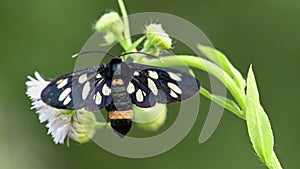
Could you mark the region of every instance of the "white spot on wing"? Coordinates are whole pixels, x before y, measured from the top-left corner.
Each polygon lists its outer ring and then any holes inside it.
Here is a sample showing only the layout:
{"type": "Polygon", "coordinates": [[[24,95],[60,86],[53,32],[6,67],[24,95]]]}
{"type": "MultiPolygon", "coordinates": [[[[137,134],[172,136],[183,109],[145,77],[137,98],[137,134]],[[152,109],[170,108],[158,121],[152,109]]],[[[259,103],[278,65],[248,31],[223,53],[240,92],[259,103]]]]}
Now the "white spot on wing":
{"type": "Polygon", "coordinates": [[[97,86],[101,84],[104,80],[105,79],[101,79],[97,84],[97,86]]]}
{"type": "Polygon", "coordinates": [[[102,77],[100,73],[99,72],[96,76],[96,78],[101,78],[102,77]]]}
{"type": "Polygon", "coordinates": [[[57,81],[56,84],[62,83],[61,82],[65,79],[61,79],[57,81]]]}
{"type": "Polygon", "coordinates": [[[170,91],[170,95],[174,98],[178,98],[177,94],[172,90],[170,91]]]}
{"type": "Polygon", "coordinates": [[[108,84],[104,84],[103,89],[102,87],[102,91],[103,95],[107,96],[110,95],[111,91],[111,89],[106,85],[108,84]]]}
{"type": "Polygon", "coordinates": [[[167,83],[168,87],[175,92],[179,94],[182,94],[182,92],[180,88],[176,85],[172,83],[168,82],[170,83],[167,83]]]}
{"type": "Polygon", "coordinates": [[[139,76],[139,72],[138,71],[134,71],[134,76],[139,76]]]}
{"type": "Polygon", "coordinates": [[[142,102],[144,97],[141,90],[139,89],[136,93],[136,98],[138,102],[142,102]]]}
{"type": "Polygon", "coordinates": [[[78,81],[78,82],[82,84],[83,83],[87,80],[87,74],[83,74],[79,76],[78,81]]]}
{"type": "Polygon", "coordinates": [[[59,101],[63,101],[70,93],[71,92],[71,88],[68,88],[66,89],[60,94],[58,99],[59,101]]]}
{"type": "Polygon", "coordinates": [[[151,90],[154,95],[157,95],[158,94],[158,90],[155,83],[154,83],[152,79],[148,78],[147,81],[148,79],[148,86],[150,90],[151,90]]]}
{"type": "Polygon", "coordinates": [[[82,99],[85,100],[87,98],[88,94],[90,91],[90,82],[86,82],[83,87],[82,94],[82,99]]]}
{"type": "Polygon", "coordinates": [[[182,80],[180,76],[172,72],[167,72],[171,79],[175,80],[176,81],[181,81],[182,80]]]}
{"type": "Polygon", "coordinates": [[[158,75],[157,72],[150,70],[148,72],[149,77],[153,78],[154,79],[158,79],[158,75]]]}
{"type": "Polygon", "coordinates": [[[131,94],[135,91],[135,87],[134,86],[130,81],[127,87],[127,91],[130,95],[131,94]]]}
{"type": "Polygon", "coordinates": [[[101,104],[102,100],[102,97],[99,92],[97,92],[95,102],[97,105],[101,104]]]}
{"type": "Polygon", "coordinates": [[[64,87],[66,84],[67,86],[68,80],[68,78],[64,78],[66,79],[62,79],[57,82],[58,85],[57,86],[58,89],[60,89],[64,87]]]}
{"type": "Polygon", "coordinates": [[[68,97],[64,100],[63,105],[68,105],[66,104],[70,103],[71,99],[70,96],[66,96],[68,97]]]}

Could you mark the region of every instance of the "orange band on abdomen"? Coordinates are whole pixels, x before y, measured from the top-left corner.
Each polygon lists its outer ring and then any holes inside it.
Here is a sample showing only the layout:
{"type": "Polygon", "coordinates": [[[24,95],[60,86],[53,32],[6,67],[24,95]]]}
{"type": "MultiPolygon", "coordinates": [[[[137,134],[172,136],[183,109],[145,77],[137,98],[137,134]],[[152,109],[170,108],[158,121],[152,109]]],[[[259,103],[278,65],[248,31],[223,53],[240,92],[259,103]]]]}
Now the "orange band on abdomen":
{"type": "Polygon", "coordinates": [[[123,111],[109,111],[109,119],[132,119],[133,117],[133,110],[127,110],[123,111]]]}

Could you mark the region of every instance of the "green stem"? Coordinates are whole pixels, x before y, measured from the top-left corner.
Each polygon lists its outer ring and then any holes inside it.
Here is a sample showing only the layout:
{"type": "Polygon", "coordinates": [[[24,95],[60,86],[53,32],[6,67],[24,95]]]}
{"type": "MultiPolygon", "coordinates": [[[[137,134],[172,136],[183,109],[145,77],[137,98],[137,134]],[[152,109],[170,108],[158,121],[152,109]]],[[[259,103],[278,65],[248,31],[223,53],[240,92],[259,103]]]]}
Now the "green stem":
{"type": "Polygon", "coordinates": [[[145,64],[146,64],[165,67],[166,66],[176,66],[184,64],[187,66],[199,69],[207,72],[213,75],[221,81],[226,87],[235,99],[236,101],[243,111],[243,117],[245,117],[246,104],[245,101],[245,93],[241,92],[240,89],[229,75],[216,65],[209,61],[205,59],[193,56],[183,55],[176,55],[176,59],[177,59],[181,60],[179,62],[175,61],[174,60],[174,56],[168,56],[162,57],[161,56],[160,61],[156,59],[144,59],[141,61],[145,64]]]}
{"type": "Polygon", "coordinates": [[[127,44],[126,39],[121,35],[123,34],[116,34],[117,37],[119,41],[119,43],[125,51],[126,50],[131,46],[128,46],[128,42],[127,44]]]}
{"type": "Polygon", "coordinates": [[[124,37],[128,47],[130,47],[132,44],[130,33],[129,23],[128,16],[126,10],[125,5],[123,1],[124,0],[118,0],[118,2],[122,15],[124,23],[124,37]]]}
{"type": "Polygon", "coordinates": [[[110,127],[110,124],[108,123],[100,122],[96,122],[95,125],[95,129],[97,130],[101,130],[107,127],[110,127]]]}

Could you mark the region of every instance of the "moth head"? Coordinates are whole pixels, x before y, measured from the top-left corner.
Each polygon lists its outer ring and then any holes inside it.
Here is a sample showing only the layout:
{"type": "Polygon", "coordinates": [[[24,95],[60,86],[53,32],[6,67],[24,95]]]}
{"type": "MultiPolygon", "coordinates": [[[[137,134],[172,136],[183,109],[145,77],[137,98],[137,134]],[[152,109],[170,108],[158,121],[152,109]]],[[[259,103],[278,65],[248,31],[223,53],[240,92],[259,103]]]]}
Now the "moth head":
{"type": "Polygon", "coordinates": [[[122,61],[122,59],[117,57],[114,57],[110,62],[111,68],[113,72],[116,71],[116,70],[122,61]]]}

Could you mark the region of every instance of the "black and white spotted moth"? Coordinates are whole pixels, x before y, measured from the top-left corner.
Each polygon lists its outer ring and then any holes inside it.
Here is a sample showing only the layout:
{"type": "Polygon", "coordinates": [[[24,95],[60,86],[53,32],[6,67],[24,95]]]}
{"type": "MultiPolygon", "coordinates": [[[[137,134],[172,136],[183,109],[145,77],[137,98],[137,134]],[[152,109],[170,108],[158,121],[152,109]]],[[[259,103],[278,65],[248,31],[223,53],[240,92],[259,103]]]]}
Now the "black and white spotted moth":
{"type": "Polygon", "coordinates": [[[96,111],[104,107],[109,113],[109,117],[112,128],[121,136],[125,136],[131,128],[133,115],[132,104],[144,108],[148,108],[153,106],[157,103],[167,104],[184,100],[189,98],[198,93],[200,86],[200,82],[192,76],[176,69],[151,66],[134,63],[124,63],[120,57],[115,57],[106,65],[104,64],[60,76],[53,80],[41,93],[41,99],[48,105],[60,109],[67,109],[74,110],[83,108],[89,111],[96,111]]]}

